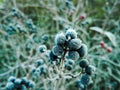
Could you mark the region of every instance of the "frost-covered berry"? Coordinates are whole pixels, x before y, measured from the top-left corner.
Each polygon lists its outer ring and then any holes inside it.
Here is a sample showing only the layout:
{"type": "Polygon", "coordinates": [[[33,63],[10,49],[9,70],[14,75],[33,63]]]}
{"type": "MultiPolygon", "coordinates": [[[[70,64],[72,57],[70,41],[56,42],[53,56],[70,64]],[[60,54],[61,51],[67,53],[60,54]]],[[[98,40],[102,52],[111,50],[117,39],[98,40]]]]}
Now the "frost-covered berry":
{"type": "Polygon", "coordinates": [[[41,65],[43,66],[40,66],[39,70],[40,68],[40,74],[46,74],[47,72],[47,66],[45,65],[41,65]]]}
{"type": "Polygon", "coordinates": [[[6,86],[6,90],[14,90],[14,83],[12,82],[8,82],[6,86]]]}
{"type": "Polygon", "coordinates": [[[74,39],[70,40],[70,41],[68,46],[70,50],[78,50],[81,46],[81,40],[79,39],[74,39]]]}
{"type": "Polygon", "coordinates": [[[11,76],[8,78],[8,82],[14,82],[16,78],[17,77],[11,76]]]}
{"type": "Polygon", "coordinates": [[[40,73],[40,69],[38,68],[36,68],[33,73],[34,76],[37,77],[38,77],[40,73]]]}
{"type": "Polygon", "coordinates": [[[73,66],[68,64],[65,64],[65,69],[70,70],[68,71],[72,70],[73,66]]]}
{"type": "Polygon", "coordinates": [[[61,58],[62,54],[63,56],[64,50],[61,46],[57,45],[56,45],[54,47],[53,45],[52,51],[55,56],[60,56],[61,58]]]}
{"type": "Polygon", "coordinates": [[[81,82],[80,80],[79,80],[75,82],[75,87],[80,88],[80,90],[84,90],[84,86],[81,82]]]}
{"type": "Polygon", "coordinates": [[[28,81],[26,77],[22,77],[24,78],[21,78],[21,84],[26,85],[24,86],[28,86],[28,81]]]}
{"type": "Polygon", "coordinates": [[[91,74],[94,73],[96,68],[94,66],[90,65],[85,68],[85,72],[89,75],[93,75],[91,74]]]}
{"type": "Polygon", "coordinates": [[[22,85],[20,90],[27,90],[27,87],[24,85],[22,85]]]}
{"type": "Polygon", "coordinates": [[[14,84],[16,88],[20,88],[21,84],[21,79],[16,79],[14,82],[14,84]]]}
{"type": "Polygon", "coordinates": [[[84,85],[88,85],[90,83],[91,79],[91,77],[87,74],[83,74],[80,79],[81,83],[84,85]]]}
{"type": "Polygon", "coordinates": [[[68,54],[69,59],[76,60],[80,59],[79,58],[79,53],[76,51],[69,51],[68,54]]]}
{"type": "Polygon", "coordinates": [[[43,40],[47,42],[49,39],[49,35],[47,34],[45,34],[41,36],[41,40],[43,40]]]}
{"type": "Polygon", "coordinates": [[[80,67],[82,68],[86,68],[89,64],[88,60],[86,59],[82,59],[79,64],[80,67]]]}
{"type": "Polygon", "coordinates": [[[40,53],[44,53],[47,49],[48,48],[44,45],[40,45],[39,47],[39,51],[40,53]]]}
{"type": "Polygon", "coordinates": [[[59,58],[55,55],[54,55],[52,51],[49,53],[49,57],[50,61],[55,61],[59,58]]]}
{"type": "Polygon", "coordinates": [[[40,59],[35,62],[35,66],[37,67],[43,64],[44,63],[43,59],[40,59]]]}
{"type": "Polygon", "coordinates": [[[77,38],[77,32],[76,31],[72,29],[68,29],[65,34],[65,35],[67,39],[72,39],[77,38]]]}
{"type": "Polygon", "coordinates": [[[30,88],[34,88],[35,84],[31,79],[28,83],[28,87],[30,88]]]}
{"type": "Polygon", "coordinates": [[[65,35],[62,33],[58,34],[57,34],[55,38],[55,44],[60,45],[64,46],[62,45],[64,45],[66,41],[66,39],[65,35]]]}
{"type": "Polygon", "coordinates": [[[80,57],[84,57],[87,56],[88,52],[88,49],[86,45],[84,44],[82,44],[79,50],[78,51],[78,52],[80,56],[80,57]]]}
{"type": "Polygon", "coordinates": [[[67,62],[67,64],[72,65],[76,62],[75,61],[71,59],[68,59],[67,62]]]}

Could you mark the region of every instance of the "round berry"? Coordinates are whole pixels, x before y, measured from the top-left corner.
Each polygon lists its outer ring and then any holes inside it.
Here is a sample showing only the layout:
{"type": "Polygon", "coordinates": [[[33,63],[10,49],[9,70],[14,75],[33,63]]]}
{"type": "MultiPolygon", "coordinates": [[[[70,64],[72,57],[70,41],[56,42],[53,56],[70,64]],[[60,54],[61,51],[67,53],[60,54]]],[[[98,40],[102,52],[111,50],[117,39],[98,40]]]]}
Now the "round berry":
{"type": "Polygon", "coordinates": [[[27,90],[27,87],[24,85],[22,85],[20,90],[27,90]]]}
{"type": "Polygon", "coordinates": [[[84,90],[84,86],[81,82],[80,80],[76,81],[75,86],[76,87],[81,89],[79,90],[84,90]]]}
{"type": "Polygon", "coordinates": [[[48,48],[44,45],[40,45],[39,47],[39,51],[40,53],[44,53],[47,49],[48,48]]]}
{"type": "Polygon", "coordinates": [[[78,48],[78,52],[81,58],[87,56],[88,52],[88,49],[86,45],[84,44],[82,44],[80,48],[79,50],[78,48]]]}
{"type": "Polygon", "coordinates": [[[107,52],[112,52],[112,48],[111,47],[107,47],[107,52]]]}
{"type": "Polygon", "coordinates": [[[69,51],[68,54],[69,59],[76,60],[80,59],[79,58],[79,53],[76,51],[69,51]]]}
{"type": "Polygon", "coordinates": [[[70,50],[78,50],[81,46],[81,40],[79,39],[74,39],[70,40],[70,41],[68,46],[70,50]]]}
{"type": "Polygon", "coordinates": [[[8,82],[6,86],[6,90],[14,90],[14,83],[12,82],[8,82]]]}
{"type": "Polygon", "coordinates": [[[55,61],[59,58],[55,55],[54,55],[52,51],[49,53],[49,57],[50,61],[55,61]]]}
{"type": "Polygon", "coordinates": [[[16,79],[14,82],[16,88],[20,88],[21,84],[21,79],[16,79]]]}
{"type": "Polygon", "coordinates": [[[83,74],[80,79],[81,83],[84,85],[88,85],[90,83],[91,77],[87,74],[83,74]]]}
{"type": "Polygon", "coordinates": [[[34,76],[37,77],[38,77],[40,73],[40,69],[38,68],[37,67],[33,73],[34,76]]]}
{"type": "Polygon", "coordinates": [[[45,34],[41,36],[41,40],[48,41],[49,39],[49,35],[47,34],[45,34]]]}
{"type": "Polygon", "coordinates": [[[84,20],[82,19],[85,19],[85,15],[81,15],[80,18],[80,19],[84,20]]]}
{"type": "Polygon", "coordinates": [[[68,71],[72,70],[73,67],[71,66],[73,65],[65,64],[65,69],[70,70],[68,71]]]}
{"type": "Polygon", "coordinates": [[[90,65],[85,68],[85,72],[89,75],[92,75],[93,72],[95,72],[95,67],[91,65],[90,65]]]}
{"type": "Polygon", "coordinates": [[[26,77],[22,77],[24,78],[21,78],[21,84],[25,84],[23,85],[28,86],[28,81],[26,77]]]}
{"type": "Polygon", "coordinates": [[[46,74],[47,72],[47,66],[46,65],[42,65],[40,68],[40,74],[46,74]]]}
{"type": "Polygon", "coordinates": [[[66,39],[65,35],[62,33],[58,34],[57,34],[55,38],[55,44],[60,45],[64,46],[62,45],[64,45],[66,41],[66,39]]]}
{"type": "Polygon", "coordinates": [[[8,82],[14,82],[16,78],[17,77],[11,76],[10,76],[8,80],[8,82]]]}
{"type": "Polygon", "coordinates": [[[40,59],[35,62],[36,67],[40,66],[41,65],[44,63],[43,59],[40,59]]]}
{"type": "Polygon", "coordinates": [[[76,62],[73,61],[75,60],[69,59],[67,60],[67,64],[72,65],[76,62]]]}
{"type": "Polygon", "coordinates": [[[101,40],[100,45],[102,48],[106,48],[106,44],[102,41],[101,40]]]}
{"type": "Polygon", "coordinates": [[[80,61],[79,66],[82,68],[86,68],[89,64],[88,60],[86,59],[84,59],[80,61]]]}
{"type": "Polygon", "coordinates": [[[64,50],[61,46],[57,45],[55,45],[54,47],[53,45],[52,51],[54,55],[62,57],[61,56],[63,55],[64,51],[64,50]]]}
{"type": "Polygon", "coordinates": [[[36,85],[35,84],[31,79],[28,83],[28,87],[31,88],[32,88],[36,85]]]}
{"type": "Polygon", "coordinates": [[[68,29],[66,32],[66,34],[65,34],[67,39],[72,39],[77,38],[77,32],[76,31],[72,29],[68,29]]]}

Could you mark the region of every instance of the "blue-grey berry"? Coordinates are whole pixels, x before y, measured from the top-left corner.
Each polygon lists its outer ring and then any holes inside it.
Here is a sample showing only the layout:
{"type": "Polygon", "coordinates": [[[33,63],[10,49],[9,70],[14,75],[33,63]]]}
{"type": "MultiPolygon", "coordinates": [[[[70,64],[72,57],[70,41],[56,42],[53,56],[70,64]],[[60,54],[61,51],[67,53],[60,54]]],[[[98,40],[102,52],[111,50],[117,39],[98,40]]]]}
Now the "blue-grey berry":
{"type": "Polygon", "coordinates": [[[54,55],[52,51],[49,53],[49,57],[50,61],[55,61],[59,58],[55,55],[54,55]]]}
{"type": "Polygon", "coordinates": [[[6,90],[14,90],[14,83],[12,82],[8,82],[6,86],[6,90]]]}
{"type": "Polygon", "coordinates": [[[96,68],[94,66],[90,65],[85,68],[85,72],[89,75],[92,75],[95,71],[96,68]]]}
{"type": "Polygon", "coordinates": [[[91,77],[87,74],[83,74],[80,79],[81,83],[84,85],[88,85],[90,83],[91,79],[91,77]]]}
{"type": "Polygon", "coordinates": [[[57,45],[55,45],[54,47],[53,45],[52,51],[54,55],[59,57],[60,56],[61,58],[62,54],[63,56],[64,50],[61,46],[57,45]]]}
{"type": "Polygon", "coordinates": [[[42,65],[41,67],[40,65],[40,74],[44,74],[44,76],[47,72],[47,66],[46,65],[42,65]]]}
{"type": "Polygon", "coordinates": [[[44,53],[47,49],[48,48],[44,45],[40,45],[39,47],[39,51],[40,53],[44,53]]]}
{"type": "Polygon", "coordinates": [[[79,58],[79,53],[76,51],[69,51],[68,54],[69,59],[76,60],[80,59],[79,58]]]}
{"type": "Polygon", "coordinates": [[[68,29],[65,34],[65,35],[67,39],[72,39],[77,38],[77,32],[76,31],[72,29],[68,29]]]}
{"type": "Polygon", "coordinates": [[[71,59],[67,59],[67,64],[72,65],[74,65],[75,61],[71,59]]]}
{"type": "Polygon", "coordinates": [[[80,88],[80,90],[84,90],[85,87],[84,86],[81,82],[80,80],[79,80],[75,82],[75,87],[80,88]]]}
{"type": "Polygon", "coordinates": [[[48,41],[49,39],[49,35],[47,34],[45,34],[41,36],[41,40],[48,41]]]}
{"type": "Polygon", "coordinates": [[[8,78],[8,82],[14,82],[16,78],[17,77],[11,76],[8,78]]]}
{"type": "Polygon", "coordinates": [[[39,66],[38,69],[37,67],[33,73],[34,76],[37,77],[40,75],[40,71],[39,66]]]}
{"type": "Polygon", "coordinates": [[[34,88],[35,84],[32,80],[29,80],[28,85],[29,88],[34,88]]]}
{"type": "Polygon", "coordinates": [[[24,78],[21,78],[21,84],[27,86],[28,84],[28,79],[26,77],[22,77],[24,78]]]}
{"type": "Polygon", "coordinates": [[[77,39],[74,39],[70,40],[69,45],[68,46],[70,50],[78,50],[81,46],[81,40],[76,38],[77,39]]]}
{"type": "Polygon", "coordinates": [[[43,59],[40,59],[35,62],[35,66],[37,67],[43,64],[44,63],[43,59]]]}
{"type": "Polygon", "coordinates": [[[82,68],[86,68],[89,64],[88,60],[86,59],[82,59],[79,64],[80,67],[82,68]]]}
{"type": "Polygon", "coordinates": [[[22,84],[20,83],[22,82],[21,79],[17,78],[14,82],[14,84],[16,88],[20,88],[22,84]]]}
{"type": "Polygon", "coordinates": [[[59,45],[63,45],[61,46],[65,45],[66,39],[65,35],[62,33],[58,34],[57,34],[55,38],[55,44],[59,45]]]}
{"type": "Polygon", "coordinates": [[[80,79],[79,81],[78,79],[75,83],[75,87],[79,88],[80,79]]]}
{"type": "Polygon", "coordinates": [[[27,87],[24,85],[22,85],[20,90],[27,90],[27,87]]]}
{"type": "Polygon", "coordinates": [[[81,58],[87,56],[88,52],[88,49],[86,45],[84,44],[82,44],[80,48],[79,50],[78,48],[78,52],[81,58]]]}
{"type": "Polygon", "coordinates": [[[72,70],[73,66],[68,64],[65,64],[65,69],[70,70],[68,71],[72,70]]]}

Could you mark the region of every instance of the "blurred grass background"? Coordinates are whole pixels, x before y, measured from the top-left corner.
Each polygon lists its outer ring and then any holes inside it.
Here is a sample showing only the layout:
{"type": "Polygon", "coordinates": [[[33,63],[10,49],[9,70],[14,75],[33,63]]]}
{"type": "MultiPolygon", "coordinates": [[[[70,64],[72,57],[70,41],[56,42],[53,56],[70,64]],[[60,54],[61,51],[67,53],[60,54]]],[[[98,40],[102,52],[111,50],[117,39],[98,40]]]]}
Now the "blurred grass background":
{"type": "MultiPolygon", "coordinates": [[[[28,61],[31,66],[34,61],[34,56],[35,56],[37,52],[36,47],[37,47],[41,44],[46,44],[48,49],[52,49],[51,48],[54,43],[53,41],[56,33],[60,32],[64,32],[66,28],[71,27],[77,30],[78,34],[78,35],[83,42],[88,45],[89,51],[88,58],[91,64],[95,65],[97,69],[96,73],[93,79],[94,79],[94,83],[91,89],[91,90],[119,90],[120,88],[120,32],[120,7],[119,9],[120,4],[120,0],[0,0],[0,90],[5,90],[4,88],[6,84],[7,80],[7,79],[10,75],[14,75],[18,77],[22,77],[26,75],[29,70],[29,65],[27,64],[25,71],[22,65],[26,65],[26,61],[27,63],[28,61]],[[25,29],[25,34],[24,32],[20,33],[18,29],[16,33],[10,34],[8,29],[11,23],[14,27],[17,24],[19,24],[21,28],[25,29]],[[100,46],[100,41],[104,41],[108,46],[112,48],[112,52],[108,52],[100,46]],[[34,25],[35,25],[35,29],[31,32],[31,29],[26,26],[26,22],[30,20],[31,19],[32,20],[34,25]],[[49,40],[45,42],[41,42],[41,39],[43,35],[47,35],[49,38],[49,40]],[[18,15],[17,17],[13,15],[14,9],[17,9],[17,13],[18,15]],[[86,17],[83,19],[79,18],[82,14],[86,17]],[[111,86],[111,89],[108,88],[110,87],[107,86],[111,86]],[[115,85],[113,84],[116,83],[115,85]]],[[[68,90],[75,90],[73,89],[72,88],[68,90]]],[[[40,89],[36,89],[34,90],[38,90],[40,89]]]]}

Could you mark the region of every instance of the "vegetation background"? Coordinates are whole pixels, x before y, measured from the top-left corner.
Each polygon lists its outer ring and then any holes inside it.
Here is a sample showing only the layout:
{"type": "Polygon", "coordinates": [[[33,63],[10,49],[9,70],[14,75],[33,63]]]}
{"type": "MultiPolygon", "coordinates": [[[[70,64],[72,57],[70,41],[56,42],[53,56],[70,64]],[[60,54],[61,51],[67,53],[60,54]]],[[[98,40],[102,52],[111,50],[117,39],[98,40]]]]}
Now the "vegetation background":
{"type": "MultiPolygon", "coordinates": [[[[0,0],[0,90],[5,90],[5,86],[7,82],[7,79],[11,76],[22,77],[29,76],[30,80],[32,77],[31,70],[36,59],[42,57],[37,51],[37,47],[44,43],[47,47],[49,51],[54,44],[54,38],[57,33],[61,32],[65,32],[66,28],[70,27],[75,29],[78,33],[78,37],[88,46],[88,55],[87,57],[92,65],[96,66],[96,71],[93,77],[93,85],[87,90],[120,90],[120,0],[0,0]],[[109,50],[101,47],[100,42],[102,41],[111,49],[109,50]],[[26,22],[33,22],[33,27],[26,26],[26,22]],[[42,36],[46,36],[48,37],[48,41],[41,41],[42,36]]],[[[74,80],[63,85],[61,83],[61,90],[78,90],[74,86],[74,80]]],[[[37,82],[36,80],[36,86],[34,90],[48,90],[46,89],[41,89],[46,85],[40,84],[41,82],[46,83],[39,77],[37,82]]]]}

